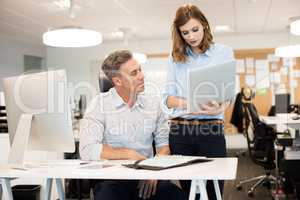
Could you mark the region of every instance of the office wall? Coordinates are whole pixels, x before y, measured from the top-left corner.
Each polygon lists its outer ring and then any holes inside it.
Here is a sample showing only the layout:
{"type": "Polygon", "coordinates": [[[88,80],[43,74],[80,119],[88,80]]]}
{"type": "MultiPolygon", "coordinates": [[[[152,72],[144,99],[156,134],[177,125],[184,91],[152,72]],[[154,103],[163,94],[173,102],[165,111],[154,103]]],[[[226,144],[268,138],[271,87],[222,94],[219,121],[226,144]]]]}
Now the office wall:
{"type": "MultiPolygon", "coordinates": [[[[159,40],[154,40],[136,41],[130,40],[126,46],[123,41],[111,42],[105,42],[99,46],[86,48],[75,49],[69,48],[47,48],[47,67],[52,69],[63,68],[67,69],[68,80],[71,84],[72,92],[71,90],[72,96],[78,99],[80,94],[86,94],[89,101],[97,89],[97,85],[94,78],[90,78],[96,76],[95,72],[106,55],[117,49],[129,49],[135,52],[140,52],[150,54],[160,54],[165,56],[170,52],[171,46],[171,39],[161,39],[159,40]],[[86,86],[90,84],[94,84],[88,87],[86,86]]],[[[300,43],[300,37],[294,37],[287,33],[268,33],[264,34],[233,35],[216,36],[214,41],[226,44],[236,49],[247,49],[272,48],[283,45],[290,44],[300,43]]],[[[145,64],[145,72],[155,74],[157,69],[166,70],[167,63],[157,66],[157,62],[156,61],[145,64]]],[[[161,79],[157,79],[157,83],[161,81],[161,79]]],[[[156,81],[155,77],[152,81],[156,81]]]]}
{"type": "Polygon", "coordinates": [[[47,48],[47,68],[65,68],[68,70],[69,80],[73,82],[81,81],[85,81],[89,80],[89,68],[91,61],[100,60],[104,60],[105,56],[114,50],[119,49],[129,49],[136,52],[149,53],[157,53],[168,52],[170,48],[170,42],[167,40],[148,40],[150,41],[129,42],[129,45],[124,45],[122,41],[118,42],[104,43],[99,46],[95,47],[83,48],[78,49],[66,48],[53,48],[51,47],[47,48]]]}
{"type": "MultiPolygon", "coordinates": [[[[134,41],[129,41],[127,46],[122,41],[118,42],[104,42],[102,45],[95,47],[75,49],[65,48],[47,48],[47,66],[51,68],[66,68],[69,72],[69,80],[74,81],[89,80],[89,68],[91,60],[98,60],[102,59],[110,52],[116,49],[127,48],[133,51],[147,53],[169,53],[171,48],[171,43],[170,39],[162,39],[160,40],[134,41]]],[[[215,36],[215,41],[223,43],[233,47],[234,49],[273,48],[282,45],[293,44],[300,43],[300,37],[294,37],[287,33],[267,33],[263,34],[234,35],[215,36]]]]}
{"type": "MultiPolygon", "coordinates": [[[[18,75],[22,73],[24,68],[23,63],[23,55],[32,55],[42,57],[46,57],[46,49],[43,45],[39,46],[25,43],[17,41],[10,40],[3,37],[0,37],[0,79],[4,77],[18,75]]],[[[0,81],[0,91],[2,91],[2,82],[0,81]]]]}
{"type": "MultiPolygon", "coordinates": [[[[170,48],[170,42],[167,40],[151,40],[147,41],[131,42],[130,40],[128,45],[124,45],[124,43],[120,41],[120,42],[103,43],[102,45],[96,47],[82,48],[78,49],[74,48],[47,48],[47,67],[52,69],[65,68],[67,71],[68,80],[74,90],[72,92],[76,100],[80,94],[88,94],[88,101],[90,100],[89,96],[87,89],[82,89],[82,87],[86,87],[89,81],[95,82],[91,76],[98,76],[90,73],[95,73],[98,69],[105,56],[114,50],[119,49],[129,49],[134,52],[151,53],[156,52],[154,53],[168,52],[170,48]]],[[[93,87],[97,87],[99,86],[94,84],[93,87]]]]}

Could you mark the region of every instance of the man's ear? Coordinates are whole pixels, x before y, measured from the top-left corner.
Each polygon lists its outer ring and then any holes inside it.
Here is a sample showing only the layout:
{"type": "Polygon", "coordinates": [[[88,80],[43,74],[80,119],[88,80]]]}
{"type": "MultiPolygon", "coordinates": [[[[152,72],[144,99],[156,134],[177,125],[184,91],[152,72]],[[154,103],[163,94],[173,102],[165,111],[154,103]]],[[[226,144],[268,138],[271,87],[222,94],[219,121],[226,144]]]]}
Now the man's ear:
{"type": "Polygon", "coordinates": [[[115,86],[121,86],[122,84],[122,80],[118,77],[116,76],[112,78],[112,81],[115,86]]]}

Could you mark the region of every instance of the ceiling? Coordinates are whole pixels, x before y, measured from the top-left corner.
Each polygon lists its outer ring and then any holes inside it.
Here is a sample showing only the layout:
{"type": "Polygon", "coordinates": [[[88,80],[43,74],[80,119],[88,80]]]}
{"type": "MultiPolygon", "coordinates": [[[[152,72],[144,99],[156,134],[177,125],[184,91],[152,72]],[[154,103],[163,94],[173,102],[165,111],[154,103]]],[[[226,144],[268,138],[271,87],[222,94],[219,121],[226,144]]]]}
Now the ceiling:
{"type": "Polygon", "coordinates": [[[188,1],[182,0],[114,0],[107,1],[101,0],[74,0],[74,10],[75,18],[70,18],[69,13],[67,8],[60,8],[54,4],[54,0],[0,0],[0,35],[5,37],[37,44],[42,44],[42,34],[50,28],[54,28],[73,25],[97,30],[104,34],[104,42],[110,42],[116,40],[111,34],[121,28],[126,29],[128,33],[127,35],[129,39],[164,39],[170,37],[170,26],[176,10],[179,6],[188,3],[196,4],[206,15],[213,28],[216,25],[228,25],[232,28],[232,32],[228,33],[215,33],[218,34],[237,34],[286,32],[290,17],[300,16],[300,0],[192,0],[188,1]]]}

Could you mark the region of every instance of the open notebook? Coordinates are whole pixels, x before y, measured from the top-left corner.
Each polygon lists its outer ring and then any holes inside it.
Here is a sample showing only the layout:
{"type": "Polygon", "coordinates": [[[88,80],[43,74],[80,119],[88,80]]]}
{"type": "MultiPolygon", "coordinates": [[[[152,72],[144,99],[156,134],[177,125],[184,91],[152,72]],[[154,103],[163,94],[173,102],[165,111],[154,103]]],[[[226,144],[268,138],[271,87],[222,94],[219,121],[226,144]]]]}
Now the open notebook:
{"type": "Polygon", "coordinates": [[[176,167],[189,165],[195,163],[205,162],[212,161],[212,159],[209,159],[205,157],[193,156],[170,155],[169,155],[165,156],[159,156],[139,161],[138,161],[133,164],[131,164],[123,165],[131,168],[140,169],[159,170],[166,169],[176,167]]]}

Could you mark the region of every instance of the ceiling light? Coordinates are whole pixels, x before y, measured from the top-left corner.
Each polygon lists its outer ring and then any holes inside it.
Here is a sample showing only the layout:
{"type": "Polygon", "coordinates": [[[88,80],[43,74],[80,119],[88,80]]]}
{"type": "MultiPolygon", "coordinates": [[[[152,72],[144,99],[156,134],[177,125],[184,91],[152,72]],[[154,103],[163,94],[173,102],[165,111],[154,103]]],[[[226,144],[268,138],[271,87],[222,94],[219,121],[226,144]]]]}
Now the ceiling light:
{"type": "Polygon", "coordinates": [[[147,57],[146,54],[140,53],[133,53],[133,57],[141,64],[146,62],[147,61],[147,57]]]}
{"type": "Polygon", "coordinates": [[[71,6],[71,4],[69,0],[56,0],[58,1],[54,1],[53,4],[54,4],[61,9],[69,9],[71,6]]]}
{"type": "Polygon", "coordinates": [[[51,30],[44,33],[43,36],[43,43],[48,46],[57,47],[85,47],[94,46],[98,45],[102,43],[102,34],[93,30],[84,29],[79,27],[63,27],[63,28],[51,30]]]}
{"type": "Polygon", "coordinates": [[[293,21],[290,25],[290,30],[291,34],[298,35],[300,35],[300,19],[293,21]]]}
{"type": "Polygon", "coordinates": [[[217,32],[232,32],[233,31],[230,27],[229,25],[216,25],[214,31],[217,32]]]}
{"type": "Polygon", "coordinates": [[[116,32],[112,32],[111,35],[113,38],[123,38],[124,36],[124,32],[122,31],[114,31],[116,32]]]}
{"type": "Polygon", "coordinates": [[[289,57],[291,58],[296,57],[300,57],[300,45],[287,45],[289,46],[285,46],[277,47],[275,50],[275,55],[278,57],[289,57]]]}

